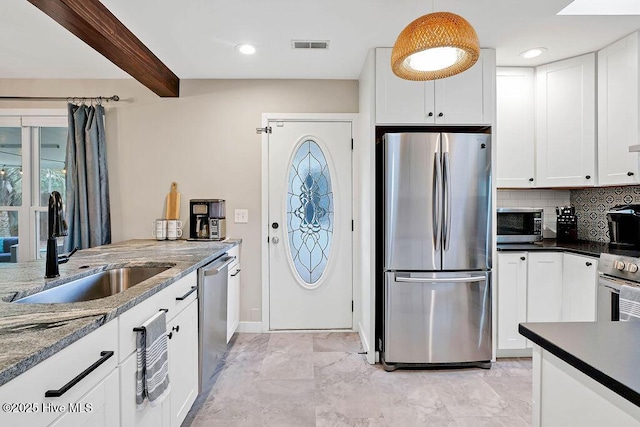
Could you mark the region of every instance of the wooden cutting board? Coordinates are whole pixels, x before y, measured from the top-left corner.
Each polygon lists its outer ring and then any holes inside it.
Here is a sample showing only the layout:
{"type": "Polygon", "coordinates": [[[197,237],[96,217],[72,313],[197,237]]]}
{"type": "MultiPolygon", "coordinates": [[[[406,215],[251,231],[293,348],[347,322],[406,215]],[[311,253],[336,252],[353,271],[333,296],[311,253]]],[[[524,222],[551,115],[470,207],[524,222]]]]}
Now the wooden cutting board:
{"type": "Polygon", "coordinates": [[[171,190],[167,196],[166,203],[166,219],[179,219],[180,215],[180,194],[177,190],[177,183],[173,182],[171,185],[171,190]]]}

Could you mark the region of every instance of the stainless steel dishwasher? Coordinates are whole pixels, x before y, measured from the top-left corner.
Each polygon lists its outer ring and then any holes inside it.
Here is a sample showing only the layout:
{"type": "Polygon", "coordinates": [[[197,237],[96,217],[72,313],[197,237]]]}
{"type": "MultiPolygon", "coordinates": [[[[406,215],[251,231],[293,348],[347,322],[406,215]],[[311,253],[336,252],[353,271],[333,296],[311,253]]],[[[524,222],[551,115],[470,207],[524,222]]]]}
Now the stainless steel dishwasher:
{"type": "Polygon", "coordinates": [[[228,276],[228,266],[236,257],[224,254],[198,270],[199,327],[199,392],[201,392],[215,372],[216,368],[225,352],[227,347],[226,335],[227,331],[227,298],[228,276]]]}

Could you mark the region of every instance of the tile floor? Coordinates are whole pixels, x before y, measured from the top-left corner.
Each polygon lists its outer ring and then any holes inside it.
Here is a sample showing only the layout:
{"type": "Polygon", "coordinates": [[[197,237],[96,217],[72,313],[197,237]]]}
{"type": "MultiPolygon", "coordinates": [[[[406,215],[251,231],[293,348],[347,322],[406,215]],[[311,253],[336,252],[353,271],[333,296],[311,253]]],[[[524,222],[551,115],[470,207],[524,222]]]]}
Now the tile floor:
{"type": "Polygon", "coordinates": [[[515,427],[531,425],[532,376],[530,359],[501,359],[489,370],[476,369],[440,370],[400,370],[386,373],[380,365],[370,365],[365,360],[357,333],[273,333],[269,334],[237,334],[221,366],[209,386],[210,392],[201,394],[182,426],[405,426],[498,426],[515,427]]]}

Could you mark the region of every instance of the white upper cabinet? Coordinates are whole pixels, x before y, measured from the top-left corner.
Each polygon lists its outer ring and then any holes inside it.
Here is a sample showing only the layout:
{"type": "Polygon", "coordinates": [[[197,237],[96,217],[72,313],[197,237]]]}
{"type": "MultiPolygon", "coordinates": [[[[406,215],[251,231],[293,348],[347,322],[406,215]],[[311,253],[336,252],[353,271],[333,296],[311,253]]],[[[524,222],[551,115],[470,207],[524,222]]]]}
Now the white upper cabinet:
{"type": "Polygon", "coordinates": [[[496,80],[496,108],[497,112],[496,127],[497,165],[497,186],[511,188],[528,188],[536,186],[535,177],[535,138],[534,93],[534,68],[519,67],[517,68],[498,68],[496,80]]]}
{"type": "Polygon", "coordinates": [[[381,124],[454,124],[458,125],[473,124],[492,124],[494,108],[495,66],[495,50],[482,48],[480,57],[475,65],[465,72],[448,78],[425,82],[404,80],[394,75],[391,69],[391,48],[377,48],[376,53],[376,123],[381,124]]]}
{"type": "Polygon", "coordinates": [[[596,166],[595,161],[596,145],[595,125],[596,121],[595,110],[595,54],[593,53],[541,66],[536,68],[536,134],[537,138],[536,173],[537,186],[545,187],[591,186],[596,184],[596,166]]]}
{"type": "Polygon", "coordinates": [[[638,32],[636,32],[598,52],[598,178],[601,185],[635,184],[639,183],[638,152],[629,153],[628,146],[639,144],[639,122],[638,118],[639,110],[639,72],[638,68],[639,54],[638,32]]]}

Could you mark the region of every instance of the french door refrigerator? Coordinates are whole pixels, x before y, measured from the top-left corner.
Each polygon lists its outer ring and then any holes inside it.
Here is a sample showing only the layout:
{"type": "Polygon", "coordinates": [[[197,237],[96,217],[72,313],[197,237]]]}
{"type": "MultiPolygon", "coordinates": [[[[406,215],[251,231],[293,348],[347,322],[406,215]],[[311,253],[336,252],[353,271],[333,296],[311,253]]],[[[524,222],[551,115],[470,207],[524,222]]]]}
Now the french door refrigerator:
{"type": "Polygon", "coordinates": [[[492,355],[491,298],[491,139],[489,134],[453,133],[390,133],[384,135],[384,316],[382,357],[386,370],[392,370],[405,364],[474,364],[488,369],[492,355]]]}

